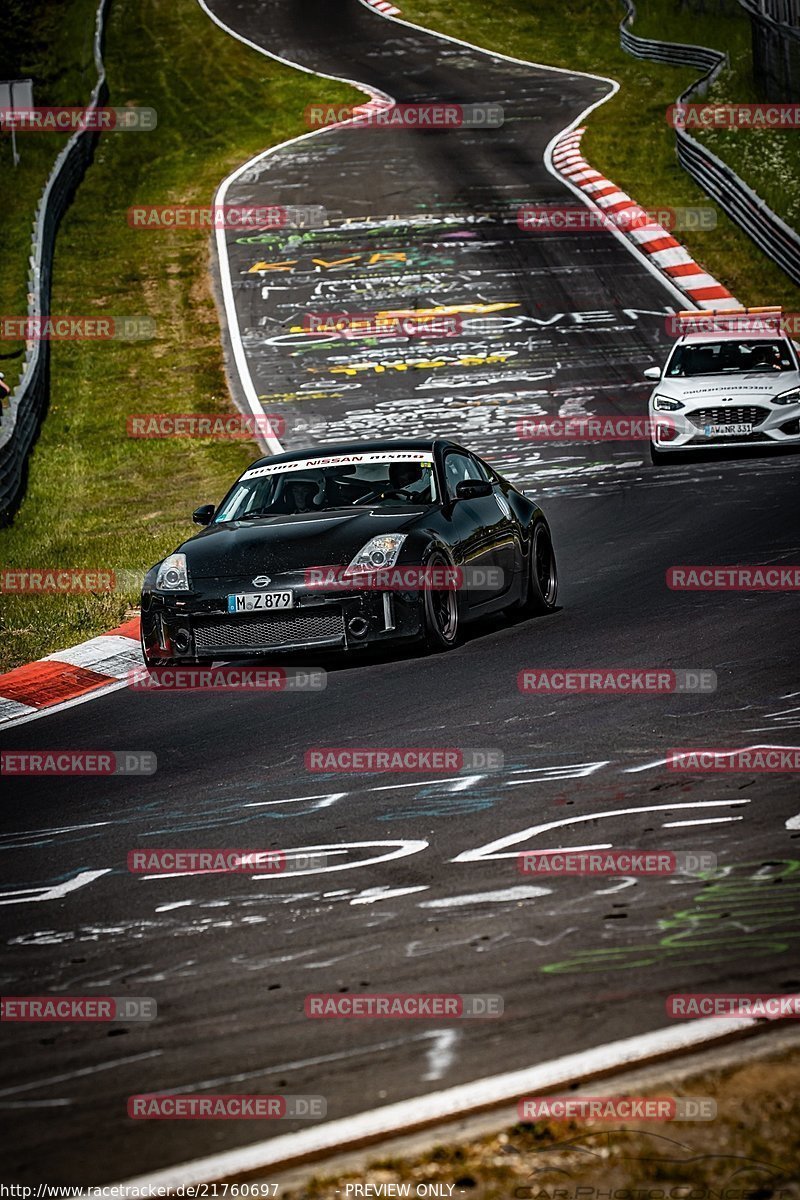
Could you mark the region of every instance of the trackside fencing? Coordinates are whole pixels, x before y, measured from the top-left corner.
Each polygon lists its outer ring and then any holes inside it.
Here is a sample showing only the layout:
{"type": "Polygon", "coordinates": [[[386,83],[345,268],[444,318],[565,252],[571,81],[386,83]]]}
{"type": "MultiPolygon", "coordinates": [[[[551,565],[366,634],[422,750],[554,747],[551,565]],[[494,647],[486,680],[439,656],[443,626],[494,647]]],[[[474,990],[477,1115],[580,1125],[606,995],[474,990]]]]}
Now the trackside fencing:
{"type": "MultiPolygon", "coordinates": [[[[800,236],[792,229],[727,165],[684,129],[675,128],[677,160],[699,185],[794,282],[800,284],[800,236]]],[[[703,71],[702,76],[678,97],[677,105],[685,104],[706,94],[709,86],[728,63],[727,55],[719,51],[690,44],[671,43],[637,37],[630,30],[637,14],[633,0],[621,0],[627,12],[620,25],[620,46],[628,53],[635,57],[676,66],[693,66],[703,71]]]]}
{"type": "MultiPolygon", "coordinates": [[[[50,376],[50,342],[44,338],[27,341],[23,368],[19,381],[2,412],[0,427],[0,526],[10,522],[24,494],[27,475],[27,461],[48,405],[50,376]]],[[[59,225],[93,156],[98,134],[92,130],[79,130],[72,135],[59,154],[45,185],[34,216],[29,264],[27,316],[32,319],[50,316],[51,282],[56,236],[59,225]]],[[[109,0],[101,0],[97,11],[93,48],[98,80],[85,109],[92,110],[104,104],[109,95],[102,55],[105,20],[109,0]]]]}

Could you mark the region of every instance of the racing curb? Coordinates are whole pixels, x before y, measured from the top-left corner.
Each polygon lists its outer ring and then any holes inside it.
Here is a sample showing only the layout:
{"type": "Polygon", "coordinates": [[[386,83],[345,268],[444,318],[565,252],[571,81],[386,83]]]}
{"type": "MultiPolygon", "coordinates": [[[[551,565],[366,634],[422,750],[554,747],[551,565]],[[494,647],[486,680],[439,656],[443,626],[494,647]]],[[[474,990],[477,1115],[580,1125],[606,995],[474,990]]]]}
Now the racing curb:
{"type": "Polygon", "coordinates": [[[390,16],[400,14],[401,10],[390,3],[386,0],[364,0],[369,6],[376,9],[380,12],[390,16]]]}
{"type": "Polygon", "coordinates": [[[581,190],[604,213],[616,217],[623,213],[630,221],[619,225],[621,232],[645,254],[653,265],[699,309],[710,308],[720,309],[741,307],[738,300],[722,285],[696,263],[686,249],[660,225],[648,219],[648,214],[629,196],[590,165],[580,153],[580,143],[586,127],[570,131],[557,141],[552,153],[553,168],[581,190]]]}
{"type": "Polygon", "coordinates": [[[0,676],[0,728],[9,723],[35,716],[44,710],[93,696],[103,690],[119,687],[131,670],[141,668],[143,662],[139,639],[139,620],[138,616],[97,637],[14,669],[0,676]]]}

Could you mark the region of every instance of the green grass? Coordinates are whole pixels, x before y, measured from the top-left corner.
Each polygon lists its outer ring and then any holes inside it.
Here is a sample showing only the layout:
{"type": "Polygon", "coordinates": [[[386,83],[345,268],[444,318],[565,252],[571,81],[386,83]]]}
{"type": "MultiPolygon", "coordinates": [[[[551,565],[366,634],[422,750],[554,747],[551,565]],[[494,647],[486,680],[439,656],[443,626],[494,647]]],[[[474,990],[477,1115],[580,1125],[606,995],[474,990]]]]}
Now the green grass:
{"type": "MultiPolygon", "coordinates": [[[[223,370],[218,318],[210,289],[208,236],[203,233],[140,231],[129,228],[125,212],[134,203],[209,204],[222,177],[263,148],[304,132],[303,109],[311,102],[353,103],[354,89],[289,69],[246,47],[220,30],[190,0],[130,0],[111,6],[105,56],[113,105],[142,104],[159,110],[156,132],[106,134],[58,234],[52,312],[149,316],[157,322],[156,338],[145,342],[53,342],[50,408],[31,459],[28,493],[11,527],[0,531],[0,562],[4,567],[146,568],[193,530],[188,515],[199,502],[219,499],[234,476],[258,453],[255,443],[187,440],[128,440],[125,432],[126,416],[138,412],[224,412],[232,408],[223,370]]],[[[0,669],[5,669],[104,631],[121,619],[137,597],[134,588],[129,593],[82,597],[4,596],[0,618],[0,669]]],[[[308,203],[324,203],[324,197],[309,195],[308,203]]]]}
{"type": "MultiPolygon", "coordinates": [[[[675,157],[674,132],[666,122],[666,109],[699,74],[695,68],[675,68],[637,60],[621,51],[617,27],[624,11],[617,0],[566,0],[556,5],[528,0],[508,0],[501,6],[487,5],[481,0],[402,0],[403,18],[503,53],[541,63],[607,75],[619,81],[620,91],[590,115],[581,148],[589,162],[648,209],[683,206],[711,206],[717,214],[717,227],[709,232],[681,232],[680,239],[700,264],[723,283],[745,304],[782,304],[793,311],[797,306],[797,288],[680,168],[675,157]]],[[[661,19],[653,19],[658,28],[646,23],[651,5],[672,6],[673,0],[641,0],[635,31],[670,38],[679,24],[662,27],[661,19]]],[[[694,17],[684,18],[675,40],[691,40],[695,35],[694,17]]]]}
{"type": "MultiPolygon", "coordinates": [[[[736,2],[720,13],[716,3],[708,3],[710,12],[695,11],[680,14],[680,0],[644,0],[632,31],[642,37],[659,37],[664,40],[687,41],[728,52],[730,67],[722,73],[702,102],[720,104],[757,102],[761,100],[753,80],[750,18],[736,2]]],[[[784,129],[766,130],[741,128],[729,130],[692,131],[693,135],[726,163],[793,228],[800,229],[800,138],[794,130],[784,129]]]]}
{"type": "MultiPolygon", "coordinates": [[[[93,39],[97,0],[70,0],[67,5],[54,0],[38,4],[34,17],[28,0],[7,0],[3,11],[0,41],[0,79],[34,78],[34,104],[78,106],[88,101],[97,79],[93,55],[93,39]],[[53,45],[59,48],[58,57],[49,48],[53,45]]],[[[2,253],[0,257],[0,311],[4,315],[25,316],[27,309],[27,279],[33,216],[40,195],[56,159],[69,136],[61,133],[16,133],[19,164],[14,168],[10,133],[0,134],[0,212],[2,216],[2,253]]],[[[23,342],[0,342],[0,367],[12,388],[22,369],[23,342]]]]}

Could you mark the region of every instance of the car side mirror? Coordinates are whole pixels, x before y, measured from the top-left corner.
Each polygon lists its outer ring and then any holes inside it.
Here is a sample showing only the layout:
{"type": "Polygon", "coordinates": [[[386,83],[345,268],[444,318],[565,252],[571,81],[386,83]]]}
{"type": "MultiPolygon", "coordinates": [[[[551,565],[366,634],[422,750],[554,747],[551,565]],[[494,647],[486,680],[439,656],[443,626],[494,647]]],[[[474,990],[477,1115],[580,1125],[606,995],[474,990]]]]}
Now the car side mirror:
{"type": "Polygon", "coordinates": [[[662,374],[660,367],[648,367],[643,373],[643,377],[651,380],[656,381],[661,380],[662,374]]]}
{"type": "Polygon", "coordinates": [[[199,525],[206,526],[210,524],[215,514],[215,505],[211,504],[206,504],[197,508],[192,515],[192,520],[199,525]]]}
{"type": "Polygon", "coordinates": [[[489,496],[493,491],[493,486],[491,482],[477,479],[466,479],[457,483],[456,488],[456,499],[471,499],[489,496]]]}

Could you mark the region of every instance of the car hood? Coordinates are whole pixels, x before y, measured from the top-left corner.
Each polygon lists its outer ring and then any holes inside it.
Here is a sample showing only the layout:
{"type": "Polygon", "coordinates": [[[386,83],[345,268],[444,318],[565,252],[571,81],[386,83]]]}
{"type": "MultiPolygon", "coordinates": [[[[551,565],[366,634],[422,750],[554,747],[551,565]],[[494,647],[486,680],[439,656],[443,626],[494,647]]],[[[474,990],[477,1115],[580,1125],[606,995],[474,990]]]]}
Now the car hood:
{"type": "Polygon", "coordinates": [[[728,399],[742,403],[748,400],[769,400],[777,395],[800,385],[800,372],[786,372],[756,373],[739,375],[699,377],[687,379],[663,379],[652,393],[693,403],[716,402],[728,399]]]}
{"type": "Polygon", "coordinates": [[[251,520],[212,525],[177,548],[187,556],[190,574],[193,580],[225,576],[233,577],[263,573],[272,574],[325,565],[347,565],[370,538],[384,533],[406,532],[422,518],[428,509],[403,507],[392,510],[338,510],[323,514],[278,515],[251,520]]]}

